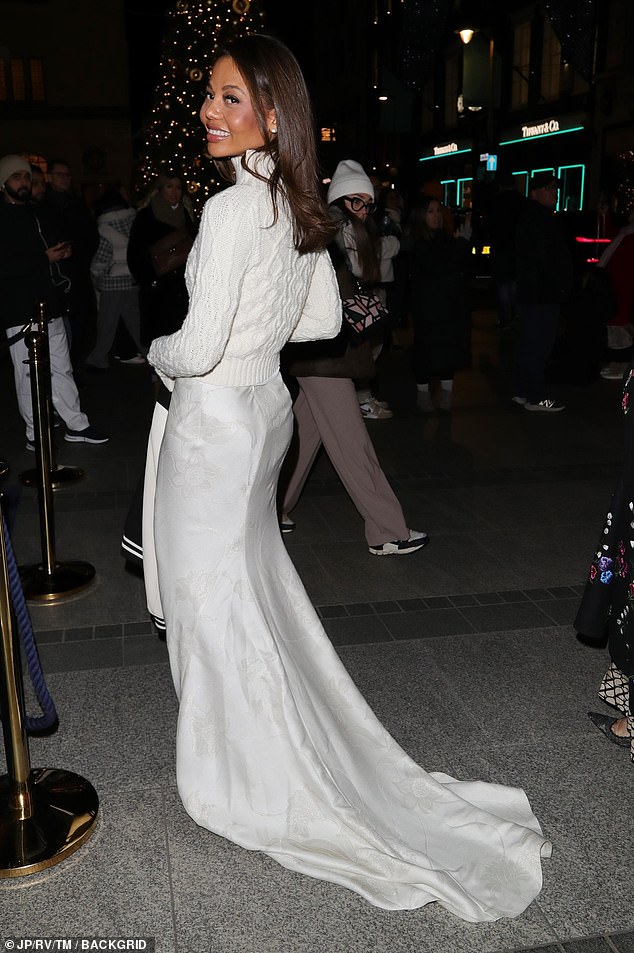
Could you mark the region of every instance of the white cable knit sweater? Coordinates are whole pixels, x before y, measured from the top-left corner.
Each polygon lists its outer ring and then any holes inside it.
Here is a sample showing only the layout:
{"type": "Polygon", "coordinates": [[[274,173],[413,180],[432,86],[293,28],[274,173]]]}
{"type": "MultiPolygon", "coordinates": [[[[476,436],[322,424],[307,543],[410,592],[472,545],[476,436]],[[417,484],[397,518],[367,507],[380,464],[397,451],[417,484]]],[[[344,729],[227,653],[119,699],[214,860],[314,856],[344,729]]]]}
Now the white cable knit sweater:
{"type": "MultiPolygon", "coordinates": [[[[279,353],[286,342],[333,338],[341,327],[341,300],[328,252],[298,254],[293,245],[291,220],[283,201],[278,202],[278,220],[274,225],[267,183],[246,172],[236,158],[236,183],[208,200],[203,211],[199,232],[187,262],[186,279],[190,298],[187,316],[180,331],[154,340],[147,358],[162,378],[207,376],[210,383],[226,386],[240,386],[265,382],[279,369],[279,353]]],[[[248,153],[249,162],[265,169],[268,160],[258,154],[248,153]]]]}

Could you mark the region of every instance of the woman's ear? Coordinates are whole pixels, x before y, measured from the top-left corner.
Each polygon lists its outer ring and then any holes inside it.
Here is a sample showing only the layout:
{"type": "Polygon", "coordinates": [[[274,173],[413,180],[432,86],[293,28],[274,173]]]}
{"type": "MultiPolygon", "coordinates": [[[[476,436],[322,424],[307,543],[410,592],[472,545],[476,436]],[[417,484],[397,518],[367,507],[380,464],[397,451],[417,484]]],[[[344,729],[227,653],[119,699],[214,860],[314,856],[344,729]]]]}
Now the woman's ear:
{"type": "Polygon", "coordinates": [[[267,111],[266,116],[266,124],[269,134],[273,135],[277,134],[277,120],[275,108],[267,111]]]}

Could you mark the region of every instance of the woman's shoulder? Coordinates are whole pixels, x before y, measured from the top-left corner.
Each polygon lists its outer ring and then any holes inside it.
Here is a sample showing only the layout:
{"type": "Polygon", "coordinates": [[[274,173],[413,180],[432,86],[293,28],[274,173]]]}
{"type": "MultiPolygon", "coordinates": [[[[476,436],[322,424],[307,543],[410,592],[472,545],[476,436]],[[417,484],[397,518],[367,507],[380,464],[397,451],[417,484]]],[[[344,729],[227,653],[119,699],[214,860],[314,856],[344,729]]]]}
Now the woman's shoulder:
{"type": "Polygon", "coordinates": [[[267,190],[253,190],[243,183],[236,183],[212,195],[205,203],[202,214],[204,219],[208,220],[221,219],[225,221],[235,221],[238,227],[250,218],[255,219],[261,215],[263,210],[270,209],[271,205],[267,190]]]}

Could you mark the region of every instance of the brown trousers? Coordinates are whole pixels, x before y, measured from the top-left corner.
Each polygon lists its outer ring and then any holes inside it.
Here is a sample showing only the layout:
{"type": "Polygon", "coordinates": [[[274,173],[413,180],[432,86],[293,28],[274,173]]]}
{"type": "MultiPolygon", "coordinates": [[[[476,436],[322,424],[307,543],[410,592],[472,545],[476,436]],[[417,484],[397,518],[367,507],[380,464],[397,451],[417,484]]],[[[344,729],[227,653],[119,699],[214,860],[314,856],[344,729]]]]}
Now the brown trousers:
{"type": "Polygon", "coordinates": [[[289,513],[296,506],[318,452],[322,444],[332,464],[365,524],[365,534],[368,545],[380,545],[386,542],[405,539],[410,535],[402,509],[379,463],[364,420],[361,414],[353,380],[347,378],[298,377],[299,393],[294,403],[295,429],[294,440],[298,440],[296,464],[285,488],[281,487],[282,513],[289,513]]]}

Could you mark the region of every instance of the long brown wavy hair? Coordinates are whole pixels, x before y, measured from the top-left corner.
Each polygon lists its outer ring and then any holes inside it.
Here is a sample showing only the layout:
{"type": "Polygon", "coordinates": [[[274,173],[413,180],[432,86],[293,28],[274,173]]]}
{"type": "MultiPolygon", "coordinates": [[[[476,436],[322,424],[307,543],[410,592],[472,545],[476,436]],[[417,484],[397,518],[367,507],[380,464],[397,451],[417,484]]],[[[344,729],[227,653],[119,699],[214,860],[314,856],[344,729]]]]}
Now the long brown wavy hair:
{"type": "MultiPolygon", "coordinates": [[[[264,143],[259,151],[270,156],[275,164],[270,178],[265,179],[246,163],[246,157],[242,156],[242,167],[268,183],[276,221],[280,196],[285,196],[293,222],[293,242],[300,254],[321,250],[332,240],[336,229],[328,213],[319,178],[312,107],[302,72],[292,52],[276,38],[260,34],[251,34],[235,40],[216,53],[215,60],[223,56],[231,57],[245,82],[264,143]],[[277,133],[271,135],[265,120],[266,112],[275,109],[277,133]]],[[[234,180],[234,169],[230,159],[214,160],[220,174],[229,181],[234,180]]]]}

